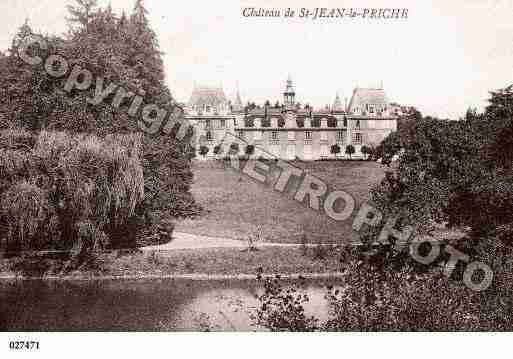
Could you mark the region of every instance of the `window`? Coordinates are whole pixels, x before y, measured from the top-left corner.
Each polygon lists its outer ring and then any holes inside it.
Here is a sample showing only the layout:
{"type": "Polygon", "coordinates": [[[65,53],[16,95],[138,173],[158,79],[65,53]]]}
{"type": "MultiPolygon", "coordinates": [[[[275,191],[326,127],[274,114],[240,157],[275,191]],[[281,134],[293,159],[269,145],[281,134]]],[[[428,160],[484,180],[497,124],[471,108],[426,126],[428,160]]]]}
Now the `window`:
{"type": "Polygon", "coordinates": [[[312,135],[311,131],[305,131],[305,140],[311,140],[312,136],[312,135]]]}
{"type": "Polygon", "coordinates": [[[271,134],[271,139],[274,141],[278,140],[278,132],[276,131],[272,131],[271,134]]]}
{"type": "Polygon", "coordinates": [[[370,105],[372,106],[369,106],[369,113],[373,114],[374,112],[374,106],[370,105]]]}
{"type": "Polygon", "coordinates": [[[360,121],[361,120],[357,120],[356,123],[356,124],[355,128],[360,129],[361,126],[360,121]]]}
{"type": "Polygon", "coordinates": [[[220,120],[220,126],[221,128],[225,128],[226,126],[226,120],[222,119],[224,120],[220,120]]]}
{"type": "Polygon", "coordinates": [[[206,137],[208,141],[212,141],[213,139],[212,133],[211,131],[207,131],[206,133],[206,137]]]}
{"type": "Polygon", "coordinates": [[[206,106],[206,111],[207,113],[211,111],[211,106],[206,105],[208,106],[206,106]]]}
{"type": "Polygon", "coordinates": [[[245,134],[244,131],[240,130],[238,130],[237,133],[237,137],[242,138],[240,139],[244,139],[245,134]]]}
{"type": "Polygon", "coordinates": [[[344,127],[347,127],[347,119],[348,118],[344,117],[343,124],[344,127]]]}
{"type": "Polygon", "coordinates": [[[361,144],[362,142],[362,134],[360,133],[354,133],[354,143],[357,144],[361,144]]]}
{"type": "Polygon", "coordinates": [[[206,120],[205,123],[205,128],[211,128],[211,122],[210,120],[206,120]]]}
{"type": "Polygon", "coordinates": [[[344,142],[346,137],[346,132],[344,131],[337,131],[337,141],[344,142]]]}

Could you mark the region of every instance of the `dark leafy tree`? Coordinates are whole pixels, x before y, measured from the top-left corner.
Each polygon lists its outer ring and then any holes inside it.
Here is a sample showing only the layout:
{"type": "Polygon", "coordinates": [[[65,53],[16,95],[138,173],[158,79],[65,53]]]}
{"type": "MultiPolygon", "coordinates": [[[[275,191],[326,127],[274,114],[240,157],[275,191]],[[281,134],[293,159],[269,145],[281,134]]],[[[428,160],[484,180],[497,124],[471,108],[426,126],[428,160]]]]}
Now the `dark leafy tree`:
{"type": "Polygon", "coordinates": [[[208,147],[203,145],[204,146],[200,146],[199,150],[199,154],[202,156],[206,156],[209,152],[209,148],[208,147]]]}
{"type": "Polygon", "coordinates": [[[330,150],[331,154],[338,155],[341,151],[341,149],[339,145],[337,144],[335,144],[331,146],[330,150]]]}
{"type": "Polygon", "coordinates": [[[361,149],[362,155],[363,153],[366,157],[366,159],[370,159],[373,153],[373,148],[369,146],[365,145],[363,145],[361,149]]]}
{"type": "Polygon", "coordinates": [[[249,156],[253,155],[255,151],[255,146],[253,145],[247,145],[245,149],[245,154],[249,156]]]}
{"type": "Polygon", "coordinates": [[[238,143],[232,143],[230,146],[230,152],[232,155],[236,155],[239,154],[240,150],[240,147],[238,143]]]}
{"type": "Polygon", "coordinates": [[[222,147],[220,145],[216,145],[213,149],[213,153],[216,155],[218,155],[222,154],[222,147]]]}
{"type": "Polygon", "coordinates": [[[352,156],[355,152],[355,147],[352,145],[347,145],[345,149],[345,154],[349,155],[350,158],[352,158],[352,156]]]}

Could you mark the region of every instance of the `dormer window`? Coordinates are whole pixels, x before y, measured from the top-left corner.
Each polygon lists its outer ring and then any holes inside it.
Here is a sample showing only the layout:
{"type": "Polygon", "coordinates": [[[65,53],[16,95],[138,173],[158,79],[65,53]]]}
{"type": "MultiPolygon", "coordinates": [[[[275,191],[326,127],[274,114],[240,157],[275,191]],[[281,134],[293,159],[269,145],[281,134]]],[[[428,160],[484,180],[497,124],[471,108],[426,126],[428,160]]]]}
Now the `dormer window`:
{"type": "Polygon", "coordinates": [[[370,105],[372,106],[369,106],[369,113],[373,114],[374,112],[374,106],[370,105]]]}

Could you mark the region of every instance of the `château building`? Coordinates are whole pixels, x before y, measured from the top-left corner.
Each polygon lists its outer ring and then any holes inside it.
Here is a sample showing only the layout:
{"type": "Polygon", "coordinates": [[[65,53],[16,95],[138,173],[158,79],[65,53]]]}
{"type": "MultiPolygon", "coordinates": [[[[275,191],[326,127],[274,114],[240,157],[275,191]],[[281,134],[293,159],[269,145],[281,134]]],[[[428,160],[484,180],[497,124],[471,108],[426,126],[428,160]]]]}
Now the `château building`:
{"type": "Polygon", "coordinates": [[[238,89],[233,103],[228,100],[222,88],[210,87],[195,87],[186,109],[186,118],[194,125],[199,143],[195,146],[198,152],[200,147],[208,148],[208,154],[197,154],[197,158],[202,159],[214,158],[218,155],[214,149],[223,139],[228,131],[247,143],[261,149],[282,159],[291,160],[298,158],[304,160],[313,160],[350,157],[346,153],[347,145],[353,145],[355,152],[351,158],[362,158],[362,146],[376,146],[390,133],[396,130],[400,107],[389,103],[383,88],[355,88],[349,102],[343,102],[337,94],[332,105],[320,110],[316,110],[309,106],[301,106],[296,103],[296,95],[293,83],[289,76],[283,94],[283,103],[277,107],[269,104],[261,106],[243,106],[238,89]],[[340,149],[340,153],[333,153],[336,148],[340,149]]]}

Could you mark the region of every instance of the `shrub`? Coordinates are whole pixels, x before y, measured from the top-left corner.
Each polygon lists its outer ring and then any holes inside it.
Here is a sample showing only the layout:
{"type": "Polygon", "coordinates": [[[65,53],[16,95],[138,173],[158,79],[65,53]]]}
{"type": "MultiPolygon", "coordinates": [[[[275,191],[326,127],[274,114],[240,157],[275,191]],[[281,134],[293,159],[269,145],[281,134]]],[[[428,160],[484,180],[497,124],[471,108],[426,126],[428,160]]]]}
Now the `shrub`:
{"type": "Polygon", "coordinates": [[[275,278],[264,278],[264,293],[258,297],[260,305],[256,313],[256,323],[273,331],[313,331],[318,329],[316,318],[306,316],[303,304],[309,301],[308,295],[299,293],[295,287],[291,287],[285,288],[281,285],[279,275],[275,278]]]}
{"type": "Polygon", "coordinates": [[[354,259],[348,263],[340,285],[326,287],[326,297],[328,304],[327,320],[321,322],[318,318],[305,316],[304,307],[310,300],[298,287],[302,285],[286,284],[277,279],[266,278],[264,285],[264,294],[258,298],[260,304],[256,311],[257,323],[271,330],[304,331],[316,330],[331,331],[465,331],[488,330],[511,330],[513,326],[510,313],[512,309],[511,290],[511,260],[508,261],[507,270],[508,275],[500,281],[500,285],[481,292],[473,292],[462,284],[447,278],[439,268],[423,273],[416,273],[406,266],[400,270],[378,267],[364,261],[354,259]]]}

